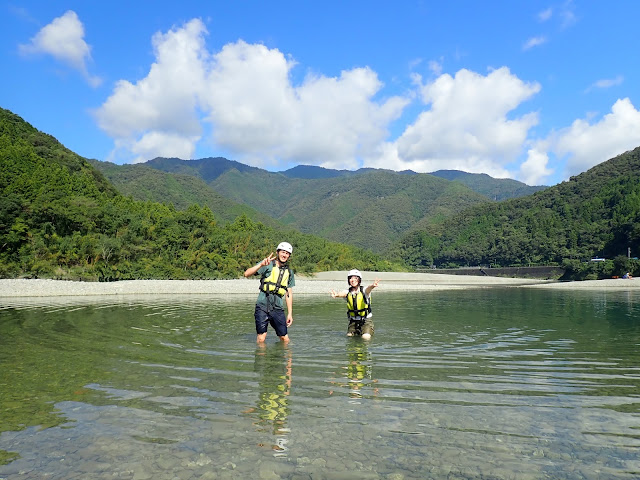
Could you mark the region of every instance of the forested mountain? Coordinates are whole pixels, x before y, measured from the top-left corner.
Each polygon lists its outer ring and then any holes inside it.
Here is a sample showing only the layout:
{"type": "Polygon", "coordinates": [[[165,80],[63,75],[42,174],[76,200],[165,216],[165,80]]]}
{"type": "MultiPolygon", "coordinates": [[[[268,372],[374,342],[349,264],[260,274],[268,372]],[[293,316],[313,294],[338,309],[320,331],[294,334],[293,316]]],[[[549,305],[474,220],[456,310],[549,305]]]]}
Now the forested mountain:
{"type": "Polygon", "coordinates": [[[630,249],[632,256],[640,254],[640,147],[600,164],[570,180],[523,198],[475,206],[445,220],[441,230],[428,229],[413,232],[402,240],[397,250],[405,261],[414,265],[429,265],[433,263],[440,266],[478,265],[500,265],[557,264],[576,270],[577,264],[596,256],[609,258],[626,257],[630,249]]]}
{"type": "Polygon", "coordinates": [[[225,278],[239,276],[246,267],[271,251],[284,238],[295,245],[294,269],[307,272],[336,269],[398,270],[404,261],[413,266],[513,265],[546,264],[562,265],[575,273],[592,256],[617,259],[598,274],[610,274],[612,268],[639,269],[640,264],[626,258],[627,252],[636,258],[640,252],[640,148],[618,156],[560,184],[521,198],[494,203],[461,183],[426,174],[399,173],[376,169],[335,176],[305,168],[292,176],[269,172],[224,159],[193,161],[160,158],[141,166],[102,164],[82,158],[7,110],[0,108],[0,277],[45,277],[111,280],[134,278],[225,278]],[[296,231],[294,227],[344,241],[340,244],[296,231]],[[385,258],[345,243],[360,245],[389,253],[385,258]],[[272,217],[293,229],[282,232],[272,217]],[[170,174],[148,167],[161,164],[170,174]],[[106,177],[114,178],[125,197],[106,177]]]}
{"type": "MultiPolygon", "coordinates": [[[[485,196],[491,200],[497,201],[529,195],[548,187],[545,186],[530,186],[524,183],[511,179],[494,178],[486,174],[475,174],[457,170],[439,170],[429,174],[447,180],[460,182],[475,192],[485,196]]],[[[292,178],[315,179],[356,175],[377,170],[370,168],[362,168],[354,171],[329,169],[316,166],[300,165],[281,172],[285,176],[292,178]]],[[[395,172],[388,170],[379,170],[409,175],[420,175],[410,170],[395,172]]]]}
{"type": "Polygon", "coordinates": [[[430,174],[448,180],[460,182],[474,191],[483,195],[493,200],[498,201],[526,196],[547,188],[546,186],[530,186],[521,182],[511,179],[500,179],[494,178],[486,174],[473,174],[457,170],[438,170],[430,174]]]}
{"type": "Polygon", "coordinates": [[[208,183],[214,180],[227,171],[232,170],[236,170],[240,172],[251,172],[258,173],[264,171],[258,168],[249,166],[223,157],[213,157],[187,161],[176,158],[170,158],[158,157],[145,163],[147,166],[170,173],[192,175],[202,179],[204,182],[208,183]]]}
{"type": "Polygon", "coordinates": [[[378,252],[384,252],[401,236],[419,224],[439,224],[442,220],[471,205],[487,202],[485,198],[458,184],[444,181],[429,175],[408,176],[398,173],[374,171],[354,177],[347,177],[338,183],[328,183],[317,185],[314,195],[297,197],[285,213],[298,220],[291,223],[303,231],[313,232],[334,240],[347,242],[368,248],[378,252]]]}
{"type": "Polygon", "coordinates": [[[362,168],[354,171],[350,170],[342,170],[328,169],[323,167],[308,165],[298,165],[287,170],[280,172],[284,175],[291,178],[313,179],[328,178],[333,178],[341,176],[357,175],[365,172],[375,170],[371,168],[362,168]]]}
{"type": "Polygon", "coordinates": [[[487,197],[476,193],[459,182],[453,182],[430,175],[374,169],[364,169],[332,176],[331,170],[308,166],[298,171],[304,178],[266,171],[220,158],[184,161],[176,159],[156,159],[144,164],[169,172],[189,173],[202,179],[219,194],[235,202],[245,204],[274,218],[295,229],[331,240],[350,244],[381,253],[390,247],[399,236],[410,231],[414,226],[442,222],[442,219],[473,204],[489,201],[487,197]]]}
{"type": "Polygon", "coordinates": [[[153,278],[227,278],[240,276],[244,269],[271,252],[277,243],[285,239],[294,245],[293,270],[310,272],[324,270],[357,268],[375,270],[395,270],[402,267],[356,247],[335,243],[291,230],[284,232],[253,221],[244,214],[224,226],[219,225],[209,207],[192,205],[181,211],[171,204],[135,200],[121,195],[107,179],[85,159],[67,149],[54,138],[39,131],[8,110],[0,109],[0,277],[35,277],[98,280],[153,278]]]}
{"type": "Polygon", "coordinates": [[[195,203],[210,208],[217,220],[222,224],[233,222],[239,215],[245,215],[254,221],[261,222],[269,226],[279,228],[284,225],[267,215],[262,213],[248,206],[234,202],[220,195],[205,183],[200,177],[189,174],[169,173],[149,167],[145,164],[123,165],[116,165],[112,163],[90,160],[91,164],[101,172],[115,187],[122,194],[131,196],[137,200],[148,201],[172,204],[180,211],[195,203]]]}

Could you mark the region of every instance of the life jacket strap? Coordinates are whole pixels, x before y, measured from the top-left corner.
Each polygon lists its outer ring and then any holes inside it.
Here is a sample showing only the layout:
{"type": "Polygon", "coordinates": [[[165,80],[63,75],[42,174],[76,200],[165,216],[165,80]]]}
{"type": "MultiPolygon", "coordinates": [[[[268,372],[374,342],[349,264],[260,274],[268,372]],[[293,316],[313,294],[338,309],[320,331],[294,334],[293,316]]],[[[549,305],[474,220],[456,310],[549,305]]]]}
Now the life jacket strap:
{"type": "MultiPolygon", "coordinates": [[[[262,291],[268,296],[272,294],[281,297],[286,293],[286,290],[287,289],[282,286],[282,282],[285,272],[289,270],[288,265],[283,265],[282,267],[278,267],[279,270],[278,277],[275,283],[265,281],[264,277],[261,278],[260,289],[262,291]],[[268,285],[274,285],[274,289],[270,292],[268,285]],[[285,290],[283,293],[278,293],[281,288],[285,290]]],[[[272,268],[276,267],[275,259],[272,263],[272,268]]]]}

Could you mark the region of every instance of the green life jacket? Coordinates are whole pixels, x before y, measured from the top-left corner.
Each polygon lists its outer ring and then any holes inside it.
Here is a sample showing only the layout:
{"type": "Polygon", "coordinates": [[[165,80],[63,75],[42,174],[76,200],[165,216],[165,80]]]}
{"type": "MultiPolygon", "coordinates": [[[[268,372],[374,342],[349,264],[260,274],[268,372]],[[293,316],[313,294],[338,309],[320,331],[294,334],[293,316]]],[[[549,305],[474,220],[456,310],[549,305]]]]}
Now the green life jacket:
{"type": "Polygon", "coordinates": [[[353,317],[359,317],[366,318],[371,312],[371,308],[369,300],[366,295],[362,286],[361,285],[356,293],[349,292],[346,297],[348,309],[347,310],[347,314],[350,318],[353,317]]]}
{"type": "Polygon", "coordinates": [[[278,267],[274,259],[272,263],[272,269],[269,276],[261,278],[260,288],[259,289],[267,294],[275,294],[281,297],[287,293],[287,287],[290,276],[290,269],[287,267],[278,267]]]}

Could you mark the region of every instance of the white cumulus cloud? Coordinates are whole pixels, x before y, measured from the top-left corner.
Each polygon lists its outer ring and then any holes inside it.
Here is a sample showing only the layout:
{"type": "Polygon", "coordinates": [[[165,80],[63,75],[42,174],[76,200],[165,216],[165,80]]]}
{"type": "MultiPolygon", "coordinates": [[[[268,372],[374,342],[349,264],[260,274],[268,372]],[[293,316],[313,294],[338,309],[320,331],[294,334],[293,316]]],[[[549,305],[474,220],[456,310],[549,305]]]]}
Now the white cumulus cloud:
{"type": "Polygon", "coordinates": [[[598,121],[592,124],[587,120],[579,119],[574,121],[571,126],[559,131],[554,140],[553,151],[559,156],[567,156],[567,176],[578,174],[604,161],[634,148],[640,144],[640,113],[631,102],[629,98],[618,99],[612,107],[611,112],[605,115],[598,121]]]}
{"type": "Polygon", "coordinates": [[[483,172],[494,176],[503,177],[509,175],[505,166],[515,161],[521,152],[530,128],[537,124],[537,114],[532,112],[518,116],[509,114],[541,89],[540,84],[524,82],[511,73],[508,68],[504,67],[492,71],[485,76],[465,69],[458,71],[454,77],[445,74],[421,87],[422,100],[427,107],[395,142],[396,154],[390,146],[383,148],[387,155],[380,161],[389,167],[399,170],[410,168],[416,171],[426,172],[442,169],[457,169],[469,172],[483,172]]]}
{"type": "Polygon", "coordinates": [[[553,173],[553,169],[548,168],[549,156],[547,152],[543,149],[535,148],[528,149],[526,160],[520,165],[520,170],[517,177],[523,182],[529,185],[538,185],[542,184],[544,179],[553,173]]]}
{"type": "Polygon", "coordinates": [[[156,34],[152,40],[156,59],[146,77],[134,84],[126,80],[119,80],[113,92],[103,105],[94,112],[98,125],[116,141],[116,149],[110,159],[139,162],[158,156],[173,156],[190,159],[195,150],[195,144],[201,138],[202,128],[197,112],[198,98],[204,87],[206,62],[208,57],[203,38],[206,29],[200,20],[193,20],[181,28],[172,30],[165,34],[156,34]]]}
{"type": "Polygon", "coordinates": [[[156,34],[153,41],[156,59],[147,76],[134,83],[124,80],[118,82],[111,96],[95,113],[99,126],[115,140],[117,148],[112,157],[125,161],[142,161],[144,151],[149,158],[168,155],[168,150],[182,158],[190,158],[201,138],[203,119],[211,128],[211,142],[233,154],[236,159],[258,166],[275,166],[289,162],[321,164],[326,166],[357,167],[357,159],[370,155],[388,134],[387,125],[399,116],[408,100],[397,96],[379,101],[374,98],[383,86],[376,73],[366,67],[343,71],[339,77],[309,75],[300,86],[292,84],[290,72],[296,63],[278,50],[240,41],[226,45],[217,53],[208,53],[204,41],[207,32],[202,22],[196,19],[165,34],[156,34]],[[176,141],[177,145],[169,149],[170,141],[176,141]]]}
{"type": "Polygon", "coordinates": [[[353,166],[357,158],[367,154],[387,136],[386,125],[398,116],[406,101],[397,97],[379,103],[372,100],[382,86],[375,73],[366,67],[341,72],[340,78],[310,75],[297,87],[290,82],[289,71],[295,64],[277,50],[258,45],[249,45],[242,41],[226,46],[215,57],[214,65],[207,83],[206,101],[214,131],[215,142],[234,152],[255,157],[261,157],[265,164],[277,164],[278,159],[343,168],[353,166]]]}
{"type": "MultiPolygon", "coordinates": [[[[370,67],[346,69],[334,77],[311,73],[298,83],[292,81],[296,61],[278,49],[239,40],[212,52],[206,46],[207,29],[201,20],[194,19],[165,33],[153,35],[154,60],[146,75],[137,80],[119,80],[107,100],[93,112],[99,127],[113,139],[115,147],[109,160],[120,163],[144,161],[161,155],[190,159],[203,143],[243,163],[273,169],[294,164],[310,164],[350,170],[362,166],[422,172],[454,169],[500,177],[516,177],[529,184],[540,184],[562,167],[561,162],[566,160],[568,174],[574,174],[640,144],[640,115],[628,99],[619,100],[602,120],[582,119],[541,139],[530,134],[538,122],[538,112],[526,109],[526,102],[541,91],[540,83],[524,81],[504,66],[484,74],[462,69],[454,74],[438,74],[441,64],[430,67],[434,76],[427,80],[417,74],[411,75],[412,89],[401,96],[383,97],[384,84],[370,67]],[[410,103],[412,107],[405,130],[395,138],[389,138],[392,123],[401,117],[410,103]]],[[[622,81],[617,78],[601,87],[622,81]]]]}
{"type": "Polygon", "coordinates": [[[51,23],[42,28],[28,43],[19,46],[19,51],[24,55],[41,54],[47,54],[81,72],[92,86],[97,86],[102,82],[99,78],[88,73],[87,62],[91,60],[91,48],[84,39],[85,34],[84,26],[74,11],[69,10],[62,16],[54,19],[51,23]]]}

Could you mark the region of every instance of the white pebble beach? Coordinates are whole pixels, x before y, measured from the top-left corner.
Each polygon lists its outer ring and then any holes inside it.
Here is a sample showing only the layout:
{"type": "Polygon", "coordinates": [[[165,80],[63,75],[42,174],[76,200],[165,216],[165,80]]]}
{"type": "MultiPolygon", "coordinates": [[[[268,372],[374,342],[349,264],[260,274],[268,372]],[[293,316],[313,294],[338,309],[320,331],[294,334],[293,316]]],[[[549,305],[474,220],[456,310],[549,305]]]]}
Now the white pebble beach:
{"type": "MultiPolygon", "coordinates": [[[[47,297],[64,296],[147,295],[190,294],[255,295],[259,280],[255,277],[250,279],[210,280],[128,280],[113,282],[88,282],[42,279],[0,279],[0,297],[47,297]]],[[[640,288],[640,281],[636,279],[613,279],[564,282],[536,279],[423,273],[370,272],[364,271],[362,284],[367,285],[375,279],[380,279],[380,284],[376,292],[407,290],[430,290],[505,287],[624,290],[640,288]]],[[[346,288],[346,271],[320,272],[313,276],[296,275],[296,284],[293,294],[314,295],[325,295],[332,289],[346,288]]]]}

